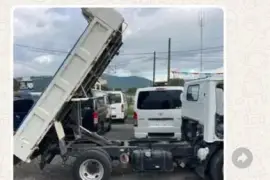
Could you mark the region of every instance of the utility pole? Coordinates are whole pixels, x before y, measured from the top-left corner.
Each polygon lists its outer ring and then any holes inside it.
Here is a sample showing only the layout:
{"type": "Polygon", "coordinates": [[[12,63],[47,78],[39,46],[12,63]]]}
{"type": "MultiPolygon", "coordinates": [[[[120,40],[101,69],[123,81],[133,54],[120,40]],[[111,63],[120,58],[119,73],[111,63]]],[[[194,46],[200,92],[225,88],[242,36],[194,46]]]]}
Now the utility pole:
{"type": "Polygon", "coordinates": [[[153,59],[153,87],[155,84],[155,79],[156,65],[156,53],[154,50],[153,56],[154,54],[153,59]]]}
{"type": "Polygon", "coordinates": [[[169,38],[168,43],[168,70],[167,74],[168,72],[167,79],[168,77],[167,82],[167,84],[169,84],[170,78],[170,65],[171,61],[170,63],[171,59],[171,38],[169,38]]]}
{"type": "Polygon", "coordinates": [[[203,11],[201,8],[199,17],[200,33],[200,70],[202,73],[203,63],[203,56],[202,58],[203,54],[203,28],[204,24],[203,19],[204,21],[203,17],[204,19],[203,14],[204,16],[203,11]]]}

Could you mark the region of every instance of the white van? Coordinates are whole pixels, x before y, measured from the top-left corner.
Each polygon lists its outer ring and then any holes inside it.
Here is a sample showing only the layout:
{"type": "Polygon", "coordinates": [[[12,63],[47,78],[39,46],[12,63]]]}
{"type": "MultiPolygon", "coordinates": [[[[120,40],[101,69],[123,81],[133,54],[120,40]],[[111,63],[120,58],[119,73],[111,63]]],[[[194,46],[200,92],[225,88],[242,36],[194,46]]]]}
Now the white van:
{"type": "Polygon", "coordinates": [[[134,122],[134,134],[135,138],[147,138],[156,137],[181,138],[181,126],[182,122],[181,117],[181,110],[182,104],[181,99],[181,95],[183,91],[183,87],[177,86],[162,86],[158,87],[153,87],[141,88],[137,89],[135,97],[134,108],[134,116],[133,114],[134,122]]]}
{"type": "Polygon", "coordinates": [[[111,119],[114,120],[120,120],[124,122],[127,117],[128,110],[128,106],[127,99],[125,95],[122,91],[108,91],[108,96],[110,101],[111,107],[111,119]]]}

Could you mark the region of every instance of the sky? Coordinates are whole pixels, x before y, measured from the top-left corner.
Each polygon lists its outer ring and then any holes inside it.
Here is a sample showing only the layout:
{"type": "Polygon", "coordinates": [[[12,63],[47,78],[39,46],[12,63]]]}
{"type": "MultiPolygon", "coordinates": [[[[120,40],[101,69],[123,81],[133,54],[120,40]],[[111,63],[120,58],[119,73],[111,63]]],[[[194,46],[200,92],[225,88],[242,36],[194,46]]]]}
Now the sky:
{"type": "MultiPolygon", "coordinates": [[[[141,76],[152,80],[153,68],[153,52],[156,51],[156,79],[162,79],[166,78],[167,71],[168,45],[168,39],[171,38],[171,69],[181,72],[185,72],[200,71],[200,65],[201,31],[202,29],[203,61],[203,70],[214,69],[219,68],[223,66],[223,25],[224,17],[222,9],[210,7],[206,8],[182,7],[180,8],[116,8],[123,16],[128,26],[124,33],[124,44],[120,50],[120,54],[113,59],[106,71],[109,74],[119,76],[141,76]],[[199,20],[201,9],[203,12],[203,28],[200,28],[199,20]]],[[[88,24],[82,15],[80,8],[26,8],[24,7],[15,9],[13,22],[14,68],[14,77],[25,76],[53,75],[65,58],[67,54],[88,24]]]]}

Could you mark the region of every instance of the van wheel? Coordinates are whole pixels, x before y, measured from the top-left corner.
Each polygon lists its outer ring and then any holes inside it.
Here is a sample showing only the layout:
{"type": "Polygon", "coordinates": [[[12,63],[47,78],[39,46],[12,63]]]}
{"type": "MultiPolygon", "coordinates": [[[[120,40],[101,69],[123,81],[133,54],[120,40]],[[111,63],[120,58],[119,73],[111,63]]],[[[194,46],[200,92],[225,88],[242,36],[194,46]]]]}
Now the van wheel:
{"type": "Polygon", "coordinates": [[[73,165],[73,176],[74,180],[90,180],[88,179],[95,180],[109,180],[111,176],[112,166],[110,160],[106,154],[104,152],[96,150],[92,150],[80,156],[76,159],[73,165]]]}
{"type": "Polygon", "coordinates": [[[210,162],[210,168],[209,172],[210,174],[211,180],[221,180],[225,179],[222,177],[224,177],[223,172],[223,162],[224,164],[223,157],[223,150],[219,150],[212,158],[210,162]]]}

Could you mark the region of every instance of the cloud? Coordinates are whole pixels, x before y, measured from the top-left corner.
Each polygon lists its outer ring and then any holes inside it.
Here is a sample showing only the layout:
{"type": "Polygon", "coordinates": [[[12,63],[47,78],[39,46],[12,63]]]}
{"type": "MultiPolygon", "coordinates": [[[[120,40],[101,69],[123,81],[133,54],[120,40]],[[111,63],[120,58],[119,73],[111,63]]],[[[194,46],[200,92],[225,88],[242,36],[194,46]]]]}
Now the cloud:
{"type": "MultiPolygon", "coordinates": [[[[171,46],[172,50],[171,61],[171,67],[178,69],[195,69],[200,67],[200,30],[198,22],[200,9],[196,8],[116,8],[123,15],[128,26],[124,35],[124,44],[120,51],[120,55],[114,58],[106,72],[119,75],[133,75],[148,76],[152,74],[153,64],[153,51],[157,51],[156,67],[158,71],[162,71],[166,70],[168,54],[166,52],[168,48],[168,38],[171,37],[171,46]],[[196,51],[189,52],[191,49],[196,51]]],[[[85,28],[87,24],[81,13],[80,9],[76,8],[17,8],[14,12],[14,63],[16,67],[14,70],[14,74],[30,75],[35,73],[50,74],[54,74],[58,67],[65,58],[66,54],[71,48],[85,28]],[[18,46],[18,44],[22,44],[45,49],[45,51],[41,51],[36,49],[18,46]],[[28,66],[34,69],[24,73],[22,66],[28,66]],[[34,70],[39,68],[39,73],[34,70]],[[57,51],[47,51],[52,49],[57,51]]],[[[205,21],[203,29],[203,48],[223,46],[223,14],[222,10],[215,8],[204,8],[205,21]]],[[[220,68],[223,64],[223,48],[209,49],[203,54],[203,69],[220,68]]]]}
{"type": "Polygon", "coordinates": [[[69,16],[56,13],[52,11],[51,12],[49,8],[18,8],[14,10],[14,21],[13,19],[14,27],[14,37],[17,38],[26,38],[36,36],[41,36],[45,33],[50,34],[56,33],[57,29],[54,25],[56,23],[61,23],[69,21],[69,16]]]}
{"type": "Polygon", "coordinates": [[[53,56],[51,55],[45,55],[37,57],[33,60],[33,61],[38,63],[42,65],[45,65],[43,64],[47,65],[51,64],[53,60],[53,56]]]}

